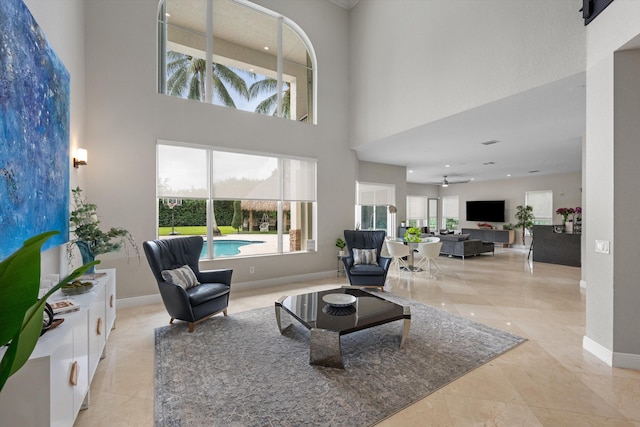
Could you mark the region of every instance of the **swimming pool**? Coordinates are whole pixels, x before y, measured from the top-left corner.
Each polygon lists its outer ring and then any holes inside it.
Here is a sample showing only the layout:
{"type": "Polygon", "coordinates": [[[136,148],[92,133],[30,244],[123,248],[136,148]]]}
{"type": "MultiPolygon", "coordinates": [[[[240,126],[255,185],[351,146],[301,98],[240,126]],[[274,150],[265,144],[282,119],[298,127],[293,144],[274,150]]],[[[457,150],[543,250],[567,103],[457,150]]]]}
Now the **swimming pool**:
{"type": "MultiPolygon", "coordinates": [[[[261,243],[266,243],[263,241],[237,240],[233,240],[214,240],[213,246],[214,248],[214,258],[220,257],[224,257],[233,256],[240,254],[239,248],[246,245],[261,243]]],[[[207,258],[207,245],[205,240],[201,254],[201,258],[207,258]]]]}

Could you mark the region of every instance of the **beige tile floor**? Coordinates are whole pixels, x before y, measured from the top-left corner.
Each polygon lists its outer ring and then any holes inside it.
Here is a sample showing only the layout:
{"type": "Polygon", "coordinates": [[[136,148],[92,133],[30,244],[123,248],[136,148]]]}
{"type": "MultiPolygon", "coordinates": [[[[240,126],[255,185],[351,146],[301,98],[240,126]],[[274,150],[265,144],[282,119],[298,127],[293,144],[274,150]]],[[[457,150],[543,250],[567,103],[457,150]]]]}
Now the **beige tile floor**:
{"type": "MultiPolygon", "coordinates": [[[[578,268],[528,262],[526,251],[515,249],[497,249],[495,256],[487,255],[465,259],[440,257],[440,262],[445,274],[430,279],[425,273],[415,274],[390,272],[386,290],[528,338],[527,342],[473,371],[379,424],[380,427],[405,426],[640,426],[640,371],[610,368],[582,348],[585,311],[585,291],[579,288],[580,272],[578,268]]],[[[91,388],[91,406],[79,414],[75,426],[153,426],[153,329],[167,324],[169,318],[160,304],[117,310],[117,325],[107,345],[107,357],[100,364],[91,388]]],[[[249,292],[232,293],[229,315],[250,309],[272,305],[274,300],[283,295],[330,288],[347,282],[343,277],[249,292]]]]}

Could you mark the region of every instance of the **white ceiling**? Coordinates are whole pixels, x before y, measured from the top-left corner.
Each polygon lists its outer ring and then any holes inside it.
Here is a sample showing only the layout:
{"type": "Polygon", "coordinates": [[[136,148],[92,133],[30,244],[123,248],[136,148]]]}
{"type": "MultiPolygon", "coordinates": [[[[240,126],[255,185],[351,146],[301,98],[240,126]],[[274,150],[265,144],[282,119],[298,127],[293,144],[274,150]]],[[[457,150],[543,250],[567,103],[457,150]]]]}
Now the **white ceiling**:
{"type": "Polygon", "coordinates": [[[469,180],[481,181],[531,176],[581,171],[582,139],[586,124],[586,106],[585,73],[580,74],[454,115],[374,142],[359,146],[356,151],[360,160],[379,163],[407,166],[407,181],[414,183],[440,183],[446,174],[451,182],[469,180]],[[481,142],[497,140],[497,144],[485,145],[481,142]]]}

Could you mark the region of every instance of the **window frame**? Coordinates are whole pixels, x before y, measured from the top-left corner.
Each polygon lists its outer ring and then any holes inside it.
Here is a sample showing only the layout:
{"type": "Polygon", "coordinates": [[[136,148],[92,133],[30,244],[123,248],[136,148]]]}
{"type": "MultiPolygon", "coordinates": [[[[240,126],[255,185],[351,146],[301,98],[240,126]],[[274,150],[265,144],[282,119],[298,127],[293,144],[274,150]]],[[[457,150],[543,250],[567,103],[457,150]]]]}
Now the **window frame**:
{"type": "MultiPolygon", "coordinates": [[[[237,4],[274,18],[277,23],[277,48],[276,62],[277,94],[276,117],[283,118],[282,101],[282,90],[284,82],[283,65],[284,61],[282,36],[283,32],[283,26],[290,28],[301,40],[306,50],[310,64],[312,80],[311,91],[307,96],[312,98],[310,103],[311,111],[297,120],[304,121],[314,124],[318,124],[318,103],[317,99],[318,85],[317,55],[310,39],[300,26],[292,20],[277,12],[247,0],[232,0],[237,4]]],[[[166,17],[167,8],[166,4],[168,0],[159,0],[156,17],[157,21],[156,31],[157,79],[158,94],[166,94],[167,66],[166,56],[168,47],[167,30],[168,23],[166,17]]],[[[205,56],[207,66],[205,92],[206,90],[205,102],[212,103],[211,91],[209,82],[212,71],[212,64],[220,61],[214,61],[213,45],[208,41],[213,38],[212,19],[207,19],[207,25],[205,37],[207,41],[205,56]]],[[[213,3],[217,0],[200,0],[207,3],[207,10],[211,16],[213,12],[213,3]]],[[[239,63],[232,58],[226,58],[230,62],[239,63]]],[[[297,85],[302,85],[307,82],[298,82],[297,85]]],[[[257,114],[255,111],[247,111],[257,114]]],[[[252,64],[247,64],[253,68],[252,64]]]]}
{"type": "Polygon", "coordinates": [[[213,156],[218,152],[273,158],[277,159],[278,167],[278,190],[279,194],[277,200],[272,198],[268,199],[277,203],[277,251],[269,253],[233,256],[233,258],[242,258],[252,256],[266,256],[312,252],[317,251],[317,234],[318,230],[317,219],[318,206],[317,179],[317,159],[281,155],[270,153],[230,149],[225,147],[209,146],[157,139],[156,146],[156,232],[159,235],[159,213],[158,201],[168,198],[179,198],[187,200],[204,200],[206,204],[206,249],[207,257],[200,260],[211,260],[228,259],[228,257],[215,257],[214,246],[214,235],[212,223],[213,215],[213,207],[216,200],[254,200],[240,198],[214,197],[214,184],[213,156]],[[175,194],[169,195],[161,193],[160,158],[159,153],[160,147],[180,147],[205,151],[207,159],[206,173],[207,193],[206,197],[186,197],[175,194]],[[284,206],[287,202],[290,206],[295,203],[303,205],[303,211],[310,217],[311,223],[307,222],[301,225],[310,235],[298,251],[284,250],[283,243],[284,230],[282,226],[285,217],[284,206]],[[284,165],[288,161],[308,162],[313,169],[311,173],[313,177],[312,190],[313,194],[296,199],[290,196],[286,196],[285,174],[288,169],[284,165]]]}

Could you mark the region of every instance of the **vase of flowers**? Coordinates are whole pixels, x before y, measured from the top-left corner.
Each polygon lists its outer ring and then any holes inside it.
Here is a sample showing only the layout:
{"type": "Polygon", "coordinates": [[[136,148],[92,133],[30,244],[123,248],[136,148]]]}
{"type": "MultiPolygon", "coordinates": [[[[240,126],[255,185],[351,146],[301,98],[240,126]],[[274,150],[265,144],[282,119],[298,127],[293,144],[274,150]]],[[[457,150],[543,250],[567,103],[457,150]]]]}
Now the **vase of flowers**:
{"type": "MultiPolygon", "coordinates": [[[[97,214],[97,205],[90,203],[83,197],[81,188],[72,189],[72,195],[74,208],[70,215],[71,230],[75,235],[75,239],[71,239],[70,243],[74,244],[78,247],[84,265],[94,260],[96,256],[101,254],[118,251],[124,247],[128,257],[132,249],[139,258],[139,248],[133,237],[129,231],[120,227],[113,227],[106,231],[101,230],[99,227],[100,221],[97,214]]],[[[68,254],[71,255],[72,244],[68,247],[68,254]]],[[[95,273],[93,266],[88,273],[95,273]]]]}
{"type": "Polygon", "coordinates": [[[558,208],[555,212],[563,217],[563,223],[567,223],[569,215],[571,215],[575,214],[575,210],[572,208],[566,208],[562,207],[564,208],[558,208]]]}

